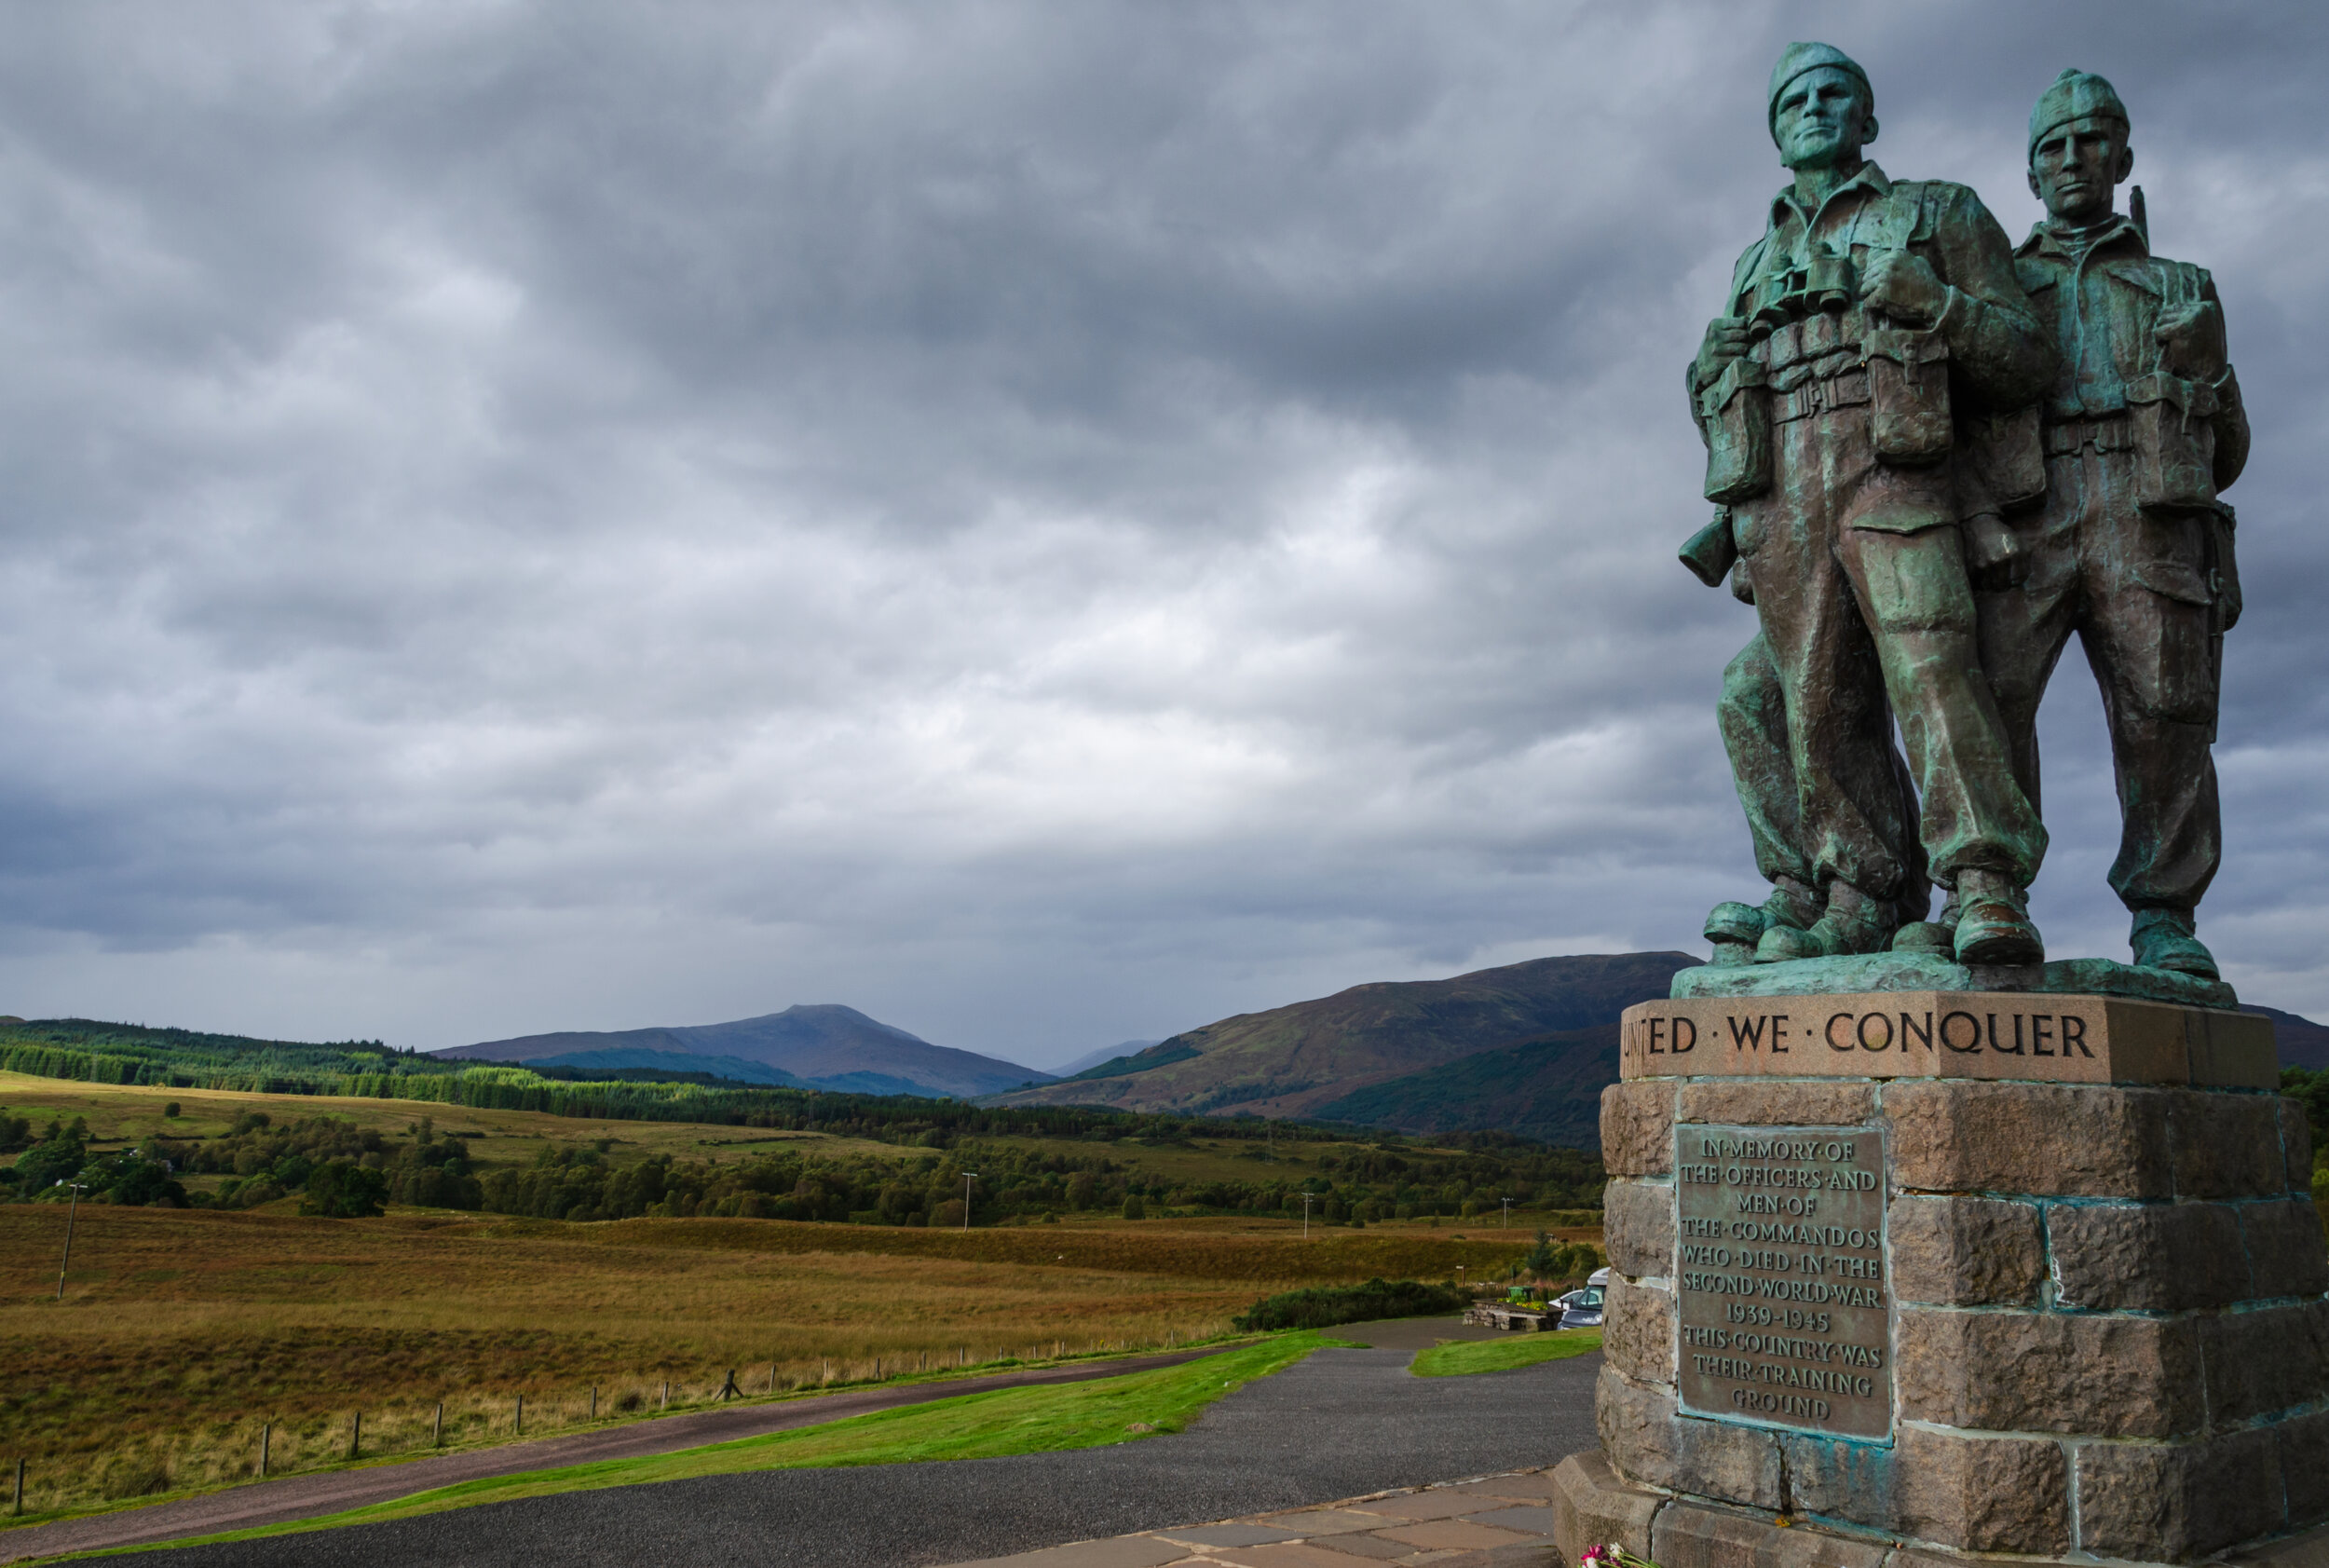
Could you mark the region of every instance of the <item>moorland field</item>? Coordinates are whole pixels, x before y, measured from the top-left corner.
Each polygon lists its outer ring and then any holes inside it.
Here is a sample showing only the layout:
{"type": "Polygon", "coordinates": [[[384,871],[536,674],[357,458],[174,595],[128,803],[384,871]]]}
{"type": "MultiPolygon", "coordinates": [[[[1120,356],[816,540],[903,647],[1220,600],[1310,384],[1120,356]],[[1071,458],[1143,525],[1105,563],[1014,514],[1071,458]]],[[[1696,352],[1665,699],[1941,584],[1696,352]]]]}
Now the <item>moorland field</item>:
{"type": "MultiPolygon", "coordinates": [[[[1178,1344],[1227,1333],[1231,1316],[1273,1290],[1376,1277],[1504,1277],[1545,1226],[1567,1242],[1598,1241],[1598,1213],[1519,1206],[1505,1229],[1491,1181],[1436,1177],[1482,1170],[1480,1152],[1251,1130],[1241,1138],[993,1138],[933,1146],[784,1129],[587,1119],[418,1102],[86,1083],[0,1073],[0,1120],[85,1124],[91,1160],[157,1148],[254,1147],[253,1113],[277,1129],[327,1116],[379,1137],[386,1165],[408,1156],[424,1116],[463,1145],[480,1185],[586,1155],[602,1171],[763,1169],[780,1152],[806,1184],[824,1165],[889,1167],[914,1194],[955,1188],[961,1169],[1108,1170],[1108,1191],[1171,1196],[1250,1189],[1257,1173],[1344,1194],[1351,1223],[1302,1223],[1281,1213],[1181,1213],[1127,1220],[1121,1207],[1019,1211],[966,1230],[933,1222],[938,1208],[857,1223],[676,1214],[578,1221],[395,1204],[375,1219],[303,1217],[295,1192],[244,1207],[80,1206],[61,1302],[54,1298],[69,1209],[56,1201],[0,1203],[0,1460],[27,1459],[28,1510],[36,1513],[241,1479],[253,1473],[266,1422],[273,1473],[344,1461],[358,1411],[366,1460],[416,1452],[434,1441],[440,1403],[446,1446],[508,1439],[522,1394],[528,1437],[589,1420],[593,1388],[600,1420],[705,1402],[729,1377],[755,1398],[844,1381],[944,1375],[960,1367],[1178,1344]],[[1396,1193],[1460,1190],[1481,1214],[1463,1216],[1454,1201],[1394,1205],[1396,1193]],[[1398,1207],[1452,1209],[1401,1220],[1398,1207]]],[[[244,1201],[261,1193],[250,1173],[179,1171],[189,1203],[239,1184],[244,1201]]]]}

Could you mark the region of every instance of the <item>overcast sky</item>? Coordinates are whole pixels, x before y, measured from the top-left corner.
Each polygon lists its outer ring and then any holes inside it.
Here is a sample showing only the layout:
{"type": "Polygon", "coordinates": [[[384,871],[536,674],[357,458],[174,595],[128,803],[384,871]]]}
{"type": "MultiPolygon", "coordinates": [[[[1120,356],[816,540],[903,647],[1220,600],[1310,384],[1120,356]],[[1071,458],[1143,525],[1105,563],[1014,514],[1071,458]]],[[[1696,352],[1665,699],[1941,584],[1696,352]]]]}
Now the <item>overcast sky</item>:
{"type": "MultiPolygon", "coordinates": [[[[18,8],[0,36],[0,1010],[434,1047],[535,1030],[696,1023],[838,1001],[933,1040],[1038,1064],[1374,979],[1430,977],[1550,953],[1690,947],[1712,901],[1760,895],[1710,707],[1752,613],[1687,577],[1672,552],[1707,514],[1679,374],[1781,173],[1763,126],[1765,73],[1789,38],[1827,37],[1871,69],[1889,172],[1972,183],[2017,239],[2037,215],[2021,175],[2028,103],[2064,64],[2104,72],[2129,102],[2158,247],[2214,270],[2257,437],[2239,502],[2249,614],[2232,638],[2221,748],[2229,852],[2202,925],[2246,1000],[2329,1014],[2324,335],[2329,311],[2329,9],[2313,5],[1171,4],[80,4],[18,8]]],[[[2125,919],[2102,881],[2118,835],[2094,689],[2074,652],[2047,710],[2050,856],[2035,903],[2053,953],[2124,955],[2125,919]]]]}

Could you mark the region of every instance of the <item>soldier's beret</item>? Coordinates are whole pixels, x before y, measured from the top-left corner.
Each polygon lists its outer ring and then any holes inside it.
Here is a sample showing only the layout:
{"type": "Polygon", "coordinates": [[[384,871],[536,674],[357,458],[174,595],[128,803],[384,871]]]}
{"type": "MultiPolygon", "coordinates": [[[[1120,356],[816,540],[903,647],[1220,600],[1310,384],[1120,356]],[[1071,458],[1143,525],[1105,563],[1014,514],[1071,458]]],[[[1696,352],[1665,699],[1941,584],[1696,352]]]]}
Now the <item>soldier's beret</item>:
{"type": "Polygon", "coordinates": [[[1782,93],[1790,83],[1811,71],[1826,67],[1840,69],[1857,79],[1873,108],[1873,93],[1867,74],[1858,62],[1832,46],[1818,42],[1791,42],[1771,72],[1767,95],[1767,122],[1776,141],[1776,110],[1782,93]]]}
{"type": "Polygon", "coordinates": [[[2130,116],[2112,85],[2101,75],[2066,68],[2040,95],[2030,115],[2027,151],[2033,154],[2039,141],[2054,128],[2089,116],[2114,118],[2123,125],[2131,123],[2130,116]]]}

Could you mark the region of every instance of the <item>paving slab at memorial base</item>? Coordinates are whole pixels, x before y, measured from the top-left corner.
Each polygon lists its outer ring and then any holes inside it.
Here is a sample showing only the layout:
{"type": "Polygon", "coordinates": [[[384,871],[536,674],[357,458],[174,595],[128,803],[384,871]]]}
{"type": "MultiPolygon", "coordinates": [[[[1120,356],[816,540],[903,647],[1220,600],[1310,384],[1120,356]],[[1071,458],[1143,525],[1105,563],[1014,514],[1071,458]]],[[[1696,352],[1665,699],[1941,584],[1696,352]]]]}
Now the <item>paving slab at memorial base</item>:
{"type": "Polygon", "coordinates": [[[1358,1568],[1367,1563],[1432,1563],[1452,1568],[1515,1568],[1552,1564],[1557,1560],[1553,1479],[1546,1470],[1527,1470],[1363,1496],[1307,1508],[1279,1510],[1190,1526],[1171,1527],[959,1564],[952,1568],[1358,1568]]]}
{"type": "MultiPolygon", "coordinates": [[[[2157,1563],[2161,1553],[2138,1556],[2067,1555],[2066,1538],[2049,1552],[2001,1558],[1832,1532],[1803,1520],[1754,1509],[1712,1505],[1627,1480],[1597,1452],[1573,1455],[1544,1474],[1554,1494],[1548,1513],[1559,1522],[1549,1530],[1556,1561],[1573,1561],[1590,1546],[1606,1544],[1668,1564],[1818,1565],[1821,1568],[1965,1568],[2010,1561],[2022,1568],[2065,1568],[2104,1561],[2157,1563]]],[[[2192,1543],[2165,1555],[2174,1562],[2204,1562],[2213,1568],[2329,1568],[2329,1526],[2319,1526],[2231,1548],[2192,1543]]]]}

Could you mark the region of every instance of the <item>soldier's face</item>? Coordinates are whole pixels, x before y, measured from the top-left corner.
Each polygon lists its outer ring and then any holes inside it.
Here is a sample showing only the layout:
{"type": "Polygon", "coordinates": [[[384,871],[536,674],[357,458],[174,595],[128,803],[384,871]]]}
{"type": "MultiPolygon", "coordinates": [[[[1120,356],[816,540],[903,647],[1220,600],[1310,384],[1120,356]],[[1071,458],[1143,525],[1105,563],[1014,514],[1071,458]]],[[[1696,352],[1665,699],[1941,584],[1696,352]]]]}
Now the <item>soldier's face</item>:
{"type": "Polygon", "coordinates": [[[2051,217],[2081,226],[2102,220],[2113,211],[2115,187],[2132,172],[2132,156],[2127,145],[2128,127],[2113,117],[2087,116],[2049,130],[2033,150],[2028,178],[2032,193],[2042,200],[2051,217]]]}
{"type": "Polygon", "coordinates": [[[1858,157],[1866,140],[1870,103],[1858,79],[1837,67],[1821,67],[1795,78],[1783,89],[1774,117],[1774,131],[1784,165],[1791,169],[1818,168],[1847,162],[1858,157]]]}

